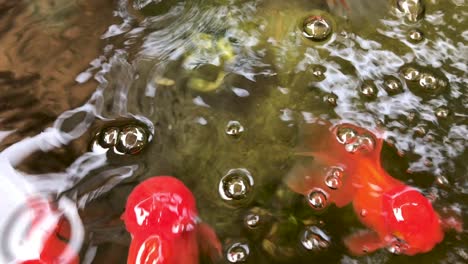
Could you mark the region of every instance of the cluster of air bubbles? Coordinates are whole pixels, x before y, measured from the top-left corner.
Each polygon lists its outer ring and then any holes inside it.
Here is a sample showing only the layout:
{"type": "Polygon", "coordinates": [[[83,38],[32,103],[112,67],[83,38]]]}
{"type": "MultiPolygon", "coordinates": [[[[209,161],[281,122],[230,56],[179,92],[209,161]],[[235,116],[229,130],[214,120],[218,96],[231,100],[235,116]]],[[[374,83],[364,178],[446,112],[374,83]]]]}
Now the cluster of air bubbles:
{"type": "Polygon", "coordinates": [[[236,138],[240,137],[243,133],[244,132],[244,128],[240,122],[238,121],[233,120],[229,121],[225,128],[225,131],[226,135],[236,138]]]}
{"type": "Polygon", "coordinates": [[[375,150],[375,141],[371,134],[364,134],[360,135],[353,129],[349,127],[345,126],[339,126],[336,131],[336,138],[338,142],[344,145],[346,151],[352,153],[362,150],[369,152],[375,150]]]}
{"type": "Polygon", "coordinates": [[[338,97],[337,95],[333,93],[328,93],[330,94],[326,94],[323,98],[324,102],[325,102],[334,107],[335,106],[337,105],[338,97]]]}
{"type": "Polygon", "coordinates": [[[401,93],[403,91],[403,87],[402,84],[398,78],[391,76],[389,76],[384,79],[383,86],[385,90],[389,95],[393,95],[401,93]]]}
{"type": "Polygon", "coordinates": [[[342,182],[344,173],[343,169],[339,167],[331,167],[327,172],[326,176],[324,181],[326,186],[333,190],[337,190],[338,189],[342,186],[342,182]]]}
{"type": "Polygon", "coordinates": [[[364,81],[359,88],[359,92],[362,97],[369,99],[373,99],[377,96],[378,92],[377,88],[374,83],[369,81],[364,81]]]}
{"type": "Polygon", "coordinates": [[[110,149],[113,149],[115,153],[120,154],[134,155],[140,153],[148,143],[149,139],[147,130],[139,125],[133,124],[121,127],[113,126],[105,128],[98,132],[94,139],[91,147],[92,151],[97,152],[105,152],[110,149]]]}
{"type": "Polygon", "coordinates": [[[248,245],[248,244],[237,242],[238,243],[233,243],[227,250],[226,255],[226,259],[231,263],[240,263],[245,262],[248,258],[250,253],[250,249],[248,245]]]}
{"type": "Polygon", "coordinates": [[[327,199],[327,195],[323,190],[319,189],[313,189],[307,196],[307,200],[309,205],[314,209],[317,210],[321,210],[327,207],[328,203],[327,199]]]}
{"type": "Polygon", "coordinates": [[[408,248],[408,244],[404,241],[403,240],[398,238],[394,238],[391,242],[387,249],[390,253],[397,255],[403,254],[408,248]]]}
{"type": "Polygon", "coordinates": [[[366,135],[361,135],[357,138],[356,142],[349,144],[345,145],[345,146],[346,151],[353,153],[357,151],[362,149],[367,151],[369,152],[375,149],[375,143],[373,138],[371,135],[365,134],[366,135]]]}
{"type": "Polygon", "coordinates": [[[424,5],[423,0],[397,0],[397,10],[401,13],[411,22],[416,22],[423,18],[425,10],[425,6],[424,5]]]}
{"type": "Polygon", "coordinates": [[[310,40],[317,41],[323,41],[327,39],[331,34],[333,30],[332,24],[329,19],[322,15],[312,15],[304,19],[302,26],[302,32],[303,36],[310,40]]]}
{"type": "Polygon", "coordinates": [[[304,248],[309,251],[315,251],[313,252],[322,251],[326,249],[330,247],[331,241],[330,237],[322,230],[319,227],[315,226],[307,226],[302,233],[301,238],[301,243],[304,248]]]}
{"type": "Polygon", "coordinates": [[[227,174],[220,179],[219,186],[219,193],[222,199],[228,201],[235,201],[244,200],[249,197],[251,193],[253,188],[254,182],[253,178],[249,171],[243,168],[229,170],[227,174]]]}
{"type": "Polygon", "coordinates": [[[437,94],[444,90],[448,87],[448,81],[444,78],[442,74],[433,73],[428,70],[424,70],[417,66],[405,65],[399,71],[401,75],[405,81],[408,88],[414,92],[419,93],[426,95],[437,94]]]}

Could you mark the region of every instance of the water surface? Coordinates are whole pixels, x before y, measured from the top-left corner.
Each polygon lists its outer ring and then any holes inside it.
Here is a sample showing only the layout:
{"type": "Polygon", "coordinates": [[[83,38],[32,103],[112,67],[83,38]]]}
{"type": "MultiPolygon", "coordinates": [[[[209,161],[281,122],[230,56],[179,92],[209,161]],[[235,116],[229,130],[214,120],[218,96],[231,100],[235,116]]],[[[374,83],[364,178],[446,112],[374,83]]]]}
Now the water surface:
{"type": "MultiPolygon", "coordinates": [[[[13,217],[29,195],[40,194],[61,200],[72,218],[80,219],[84,227],[75,233],[83,236],[81,258],[84,263],[125,263],[130,237],[120,219],[128,194],[138,182],[155,175],[173,175],[184,181],[196,196],[201,218],[215,228],[226,252],[225,263],[233,262],[233,245],[246,256],[245,263],[309,263],[314,260],[329,263],[463,263],[468,261],[467,233],[448,232],[443,242],[429,253],[411,257],[394,255],[384,250],[362,257],[352,257],[345,249],[341,239],[362,227],[350,206],[338,209],[332,205],[320,214],[310,209],[303,197],[288,190],[283,181],[299,158],[293,154],[301,143],[305,127],[319,118],[336,122],[350,122],[369,129],[379,127],[385,131],[386,144],[382,153],[382,164],[392,176],[420,189],[432,200],[437,211],[453,211],[466,220],[468,186],[466,161],[468,56],[467,5],[463,0],[425,1],[425,12],[413,18],[395,9],[395,1],[377,15],[364,8],[348,21],[343,10],[329,7],[325,1],[251,1],[247,0],[147,1],[140,0],[96,1],[37,0],[33,1],[0,1],[0,139],[1,189],[5,197],[0,203],[5,217],[0,220],[0,229],[15,230],[13,217]],[[142,127],[150,139],[141,153],[133,155],[111,150],[106,152],[95,145],[95,140],[111,127],[123,128],[129,125],[142,127]],[[220,181],[232,171],[249,175],[254,181],[246,196],[238,200],[223,199],[220,181]],[[321,41],[304,38],[301,25],[310,15],[321,15],[330,20],[331,34],[321,41]],[[324,249],[308,251],[302,236],[310,225],[330,239],[324,249]],[[425,79],[411,80],[411,68],[427,75],[425,79]],[[256,215],[266,219],[256,228],[249,228],[256,215]]],[[[2,231],[2,251],[22,234],[2,231]]],[[[3,254],[4,262],[11,260],[7,254],[3,254]]]]}

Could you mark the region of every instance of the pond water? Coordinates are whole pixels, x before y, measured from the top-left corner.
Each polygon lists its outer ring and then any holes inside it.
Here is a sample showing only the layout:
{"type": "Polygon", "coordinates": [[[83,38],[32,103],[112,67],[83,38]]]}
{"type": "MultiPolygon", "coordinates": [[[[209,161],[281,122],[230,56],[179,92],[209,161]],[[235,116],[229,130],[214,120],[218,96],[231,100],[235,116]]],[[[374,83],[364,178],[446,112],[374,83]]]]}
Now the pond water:
{"type": "Polygon", "coordinates": [[[467,156],[468,56],[467,2],[463,0],[348,1],[347,7],[338,1],[312,0],[195,0],[187,1],[165,0],[48,0],[20,1],[0,0],[0,181],[2,217],[0,221],[1,263],[11,263],[19,252],[14,248],[24,237],[28,196],[47,197],[57,203],[72,225],[71,245],[80,248],[81,263],[125,263],[131,238],[120,218],[128,195],[136,184],[154,175],[172,175],[182,180],[194,194],[201,219],[215,230],[223,246],[224,257],[219,263],[377,263],[468,263],[468,238],[466,232],[447,231],[443,241],[428,253],[411,256],[393,254],[385,249],[360,257],[349,254],[343,242],[344,237],[363,228],[350,205],[341,208],[331,205],[321,211],[313,210],[305,197],[290,190],[284,181],[300,158],[296,154],[309,125],[320,119],[333,123],[346,122],[374,131],[378,126],[386,141],[381,154],[382,166],[393,177],[419,189],[430,198],[436,211],[451,213],[466,223],[468,206],[467,156]]]}

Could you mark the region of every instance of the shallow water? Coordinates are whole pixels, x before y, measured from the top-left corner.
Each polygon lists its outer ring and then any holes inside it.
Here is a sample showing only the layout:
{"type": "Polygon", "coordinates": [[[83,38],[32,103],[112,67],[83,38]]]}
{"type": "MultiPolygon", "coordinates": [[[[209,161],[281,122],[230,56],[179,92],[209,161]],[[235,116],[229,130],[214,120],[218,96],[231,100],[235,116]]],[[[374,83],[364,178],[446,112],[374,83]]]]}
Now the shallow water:
{"type": "Polygon", "coordinates": [[[308,124],[321,119],[349,122],[370,129],[381,127],[388,143],[382,151],[382,165],[392,176],[420,189],[433,200],[436,210],[451,209],[466,221],[468,187],[466,162],[468,53],[466,21],[468,10],[466,0],[425,0],[425,12],[415,21],[398,11],[393,4],[376,20],[370,15],[346,20],[341,11],[329,8],[324,1],[259,1],[237,0],[160,1],[124,0],[114,1],[66,0],[0,1],[0,136],[1,190],[5,197],[0,204],[5,217],[0,218],[2,263],[13,260],[10,247],[20,238],[18,213],[27,196],[40,194],[58,199],[74,221],[77,240],[83,263],[125,263],[130,237],[120,219],[128,194],[138,182],[155,175],[173,175],[182,180],[195,194],[201,219],[216,229],[226,254],[237,242],[249,248],[245,263],[304,263],[314,261],[329,263],[463,263],[468,261],[467,233],[447,232],[444,241],[428,253],[411,257],[394,255],[384,250],[362,257],[352,257],[345,249],[341,238],[362,227],[350,206],[338,208],[332,205],[323,212],[312,211],[302,196],[289,191],[284,180],[298,159],[294,154],[308,124]],[[150,138],[139,154],[124,154],[126,147],[105,152],[93,142],[110,127],[124,128],[129,125],[142,127],[150,138]],[[240,200],[225,199],[221,179],[234,169],[237,174],[249,174],[254,183],[240,200]],[[328,17],[333,33],[322,42],[304,38],[300,25],[307,16],[319,14],[328,17]],[[311,225],[323,233],[326,249],[308,250],[301,241],[304,230],[311,225]],[[255,223],[255,215],[261,215],[260,226],[251,230],[245,222],[246,216],[255,223]],[[426,75],[413,82],[409,66],[426,75]],[[422,32],[423,38],[418,41],[416,31],[422,32]]]}

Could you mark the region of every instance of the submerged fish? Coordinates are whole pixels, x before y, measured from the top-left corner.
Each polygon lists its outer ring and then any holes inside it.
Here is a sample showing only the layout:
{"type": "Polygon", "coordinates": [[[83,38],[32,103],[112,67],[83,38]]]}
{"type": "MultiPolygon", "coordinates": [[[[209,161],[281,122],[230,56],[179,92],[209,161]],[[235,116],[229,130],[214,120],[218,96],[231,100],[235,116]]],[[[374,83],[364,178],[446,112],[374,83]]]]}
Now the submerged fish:
{"type": "Polygon", "coordinates": [[[221,245],[214,231],[207,225],[200,222],[194,197],[188,188],[178,179],[168,176],[157,176],[144,181],[134,188],[127,200],[125,212],[121,217],[132,236],[132,240],[129,251],[127,263],[131,264],[135,263],[140,264],[146,263],[157,264],[195,264],[199,262],[199,249],[214,260],[221,255],[221,245]]]}
{"type": "Polygon", "coordinates": [[[68,244],[71,234],[71,227],[69,221],[59,214],[57,210],[49,201],[42,199],[29,199],[28,206],[32,209],[33,215],[33,219],[30,230],[29,230],[26,243],[33,242],[30,244],[34,245],[35,240],[39,242],[39,247],[38,252],[35,252],[37,257],[22,261],[21,264],[79,264],[79,259],[78,254],[72,250],[68,244]]]}
{"type": "Polygon", "coordinates": [[[370,229],[353,234],[345,239],[345,244],[353,255],[361,255],[382,248],[386,248],[397,254],[413,255],[430,251],[437,244],[443,240],[444,234],[444,227],[460,228],[462,224],[451,219],[442,219],[432,206],[430,201],[417,190],[390,176],[382,167],[380,163],[380,154],[383,143],[382,137],[377,138],[368,130],[349,124],[343,124],[332,126],[326,123],[312,125],[312,135],[307,143],[307,152],[298,153],[300,155],[312,157],[313,161],[307,165],[296,165],[287,179],[287,184],[293,191],[306,195],[319,192],[325,196],[326,202],[333,203],[339,207],[352,203],[355,212],[361,222],[370,229]]]}
{"type": "Polygon", "coordinates": [[[360,25],[364,25],[369,26],[366,24],[372,23],[378,20],[383,18],[389,11],[389,0],[326,0],[327,4],[331,12],[336,15],[345,17],[349,19],[353,24],[360,25]]]}

